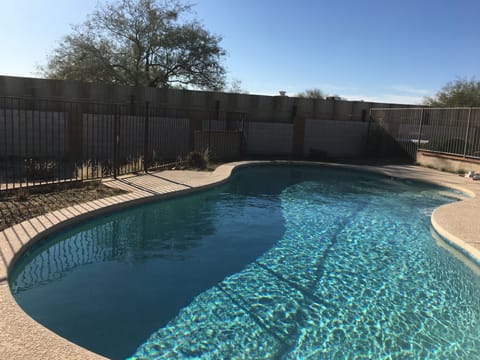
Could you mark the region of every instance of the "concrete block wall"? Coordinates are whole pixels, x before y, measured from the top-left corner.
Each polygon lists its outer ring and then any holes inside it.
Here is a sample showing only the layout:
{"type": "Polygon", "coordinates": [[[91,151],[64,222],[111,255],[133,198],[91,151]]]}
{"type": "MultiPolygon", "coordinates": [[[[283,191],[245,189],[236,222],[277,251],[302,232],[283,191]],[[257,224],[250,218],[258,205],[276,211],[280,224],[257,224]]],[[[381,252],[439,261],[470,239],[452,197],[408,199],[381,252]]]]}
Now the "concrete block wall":
{"type": "Polygon", "coordinates": [[[310,119],[306,119],[305,124],[304,151],[305,156],[316,154],[320,154],[329,157],[355,157],[364,155],[366,147],[368,124],[367,122],[327,120],[310,119]]]}
{"type": "Polygon", "coordinates": [[[213,113],[216,109],[218,101],[221,113],[234,112],[241,112],[248,113],[249,122],[268,122],[291,123],[296,115],[312,118],[327,120],[360,121],[366,116],[368,117],[368,109],[376,107],[399,107],[399,105],[354,101],[311,99],[305,99],[287,96],[269,96],[202,91],[180,90],[176,89],[138,88],[125,86],[85,83],[77,81],[55,80],[4,76],[0,76],[0,96],[32,97],[99,102],[129,103],[133,101],[139,103],[149,102],[154,106],[169,108],[181,108],[213,113]]]}

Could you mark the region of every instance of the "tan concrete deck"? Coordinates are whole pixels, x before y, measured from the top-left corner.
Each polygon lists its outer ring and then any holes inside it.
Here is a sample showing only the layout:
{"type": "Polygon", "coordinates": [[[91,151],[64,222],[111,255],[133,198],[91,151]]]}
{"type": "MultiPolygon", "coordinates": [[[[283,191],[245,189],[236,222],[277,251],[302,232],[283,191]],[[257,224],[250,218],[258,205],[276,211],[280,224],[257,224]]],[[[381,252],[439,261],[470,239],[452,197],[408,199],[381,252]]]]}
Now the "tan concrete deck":
{"type": "MultiPolygon", "coordinates": [[[[253,164],[290,163],[287,161],[241,162],[222,165],[213,172],[179,171],[166,171],[140,175],[126,176],[116,180],[111,179],[104,181],[107,185],[129,190],[130,193],[70,207],[31,219],[0,232],[0,357],[4,359],[98,359],[102,357],[76,345],[50,331],[29,317],[16,303],[8,287],[8,270],[23,250],[47,234],[79,220],[99,215],[115,208],[131,206],[184,192],[194,191],[226,181],[234,168],[253,164]]],[[[456,175],[414,166],[368,166],[334,165],[329,166],[347,167],[380,173],[388,176],[421,180],[460,190],[469,193],[473,198],[445,205],[435,210],[432,215],[432,224],[441,235],[446,238],[454,245],[461,248],[480,264],[480,190],[480,183],[456,175]]]]}

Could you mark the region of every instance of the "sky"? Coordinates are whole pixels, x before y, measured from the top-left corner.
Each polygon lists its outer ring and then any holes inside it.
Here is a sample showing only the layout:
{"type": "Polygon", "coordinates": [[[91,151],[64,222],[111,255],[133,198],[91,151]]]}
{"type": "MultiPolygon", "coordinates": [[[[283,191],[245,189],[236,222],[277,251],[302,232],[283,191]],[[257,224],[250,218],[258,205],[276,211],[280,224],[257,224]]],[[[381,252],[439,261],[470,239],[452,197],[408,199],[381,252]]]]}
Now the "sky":
{"type": "MultiPolygon", "coordinates": [[[[479,0],[291,0],[193,0],[195,16],[210,33],[222,36],[221,46],[228,52],[224,61],[229,81],[240,80],[242,88],[252,94],[276,95],[280,90],[291,96],[308,89],[317,88],[330,95],[337,95],[350,100],[357,100],[417,104],[426,96],[432,96],[447,83],[459,79],[480,79],[480,28],[479,24],[480,4],[479,0]]],[[[0,0],[0,75],[41,77],[38,67],[46,64],[48,55],[71,30],[72,25],[81,23],[94,10],[98,0],[0,0]]]]}

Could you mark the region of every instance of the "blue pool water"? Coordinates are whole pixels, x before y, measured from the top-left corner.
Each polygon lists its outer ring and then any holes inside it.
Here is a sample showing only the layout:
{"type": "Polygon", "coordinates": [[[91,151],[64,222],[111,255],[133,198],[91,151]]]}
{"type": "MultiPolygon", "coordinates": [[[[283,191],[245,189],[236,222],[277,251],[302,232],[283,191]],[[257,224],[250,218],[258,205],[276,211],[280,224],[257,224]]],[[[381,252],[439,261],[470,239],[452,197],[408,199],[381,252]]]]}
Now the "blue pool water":
{"type": "Polygon", "coordinates": [[[240,169],[227,184],[214,189],[120,212],[84,223],[42,241],[21,257],[10,274],[10,285],[17,302],[36,320],[75,343],[112,358],[245,358],[249,359],[280,358],[344,359],[367,358],[477,359],[480,347],[480,277],[436,242],[430,232],[430,214],[434,208],[453,200],[449,191],[431,185],[397,180],[369,174],[328,168],[283,166],[240,169]]]}

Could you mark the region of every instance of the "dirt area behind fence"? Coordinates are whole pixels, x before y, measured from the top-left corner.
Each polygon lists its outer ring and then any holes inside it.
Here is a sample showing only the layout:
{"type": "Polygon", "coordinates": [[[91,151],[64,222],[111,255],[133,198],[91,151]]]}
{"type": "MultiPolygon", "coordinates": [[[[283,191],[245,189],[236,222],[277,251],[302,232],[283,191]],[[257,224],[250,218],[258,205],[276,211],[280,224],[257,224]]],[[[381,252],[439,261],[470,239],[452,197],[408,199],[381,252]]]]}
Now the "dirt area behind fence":
{"type": "Polygon", "coordinates": [[[1,231],[13,225],[34,217],[41,215],[73,205],[121,194],[126,192],[125,191],[108,187],[104,185],[99,181],[93,181],[82,183],[58,184],[54,186],[34,188],[23,188],[8,192],[0,192],[0,231],[1,231]]]}

